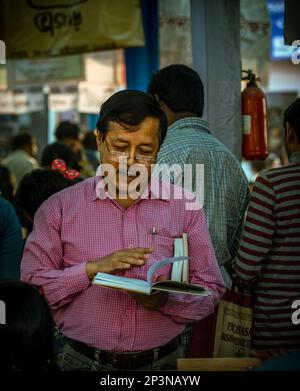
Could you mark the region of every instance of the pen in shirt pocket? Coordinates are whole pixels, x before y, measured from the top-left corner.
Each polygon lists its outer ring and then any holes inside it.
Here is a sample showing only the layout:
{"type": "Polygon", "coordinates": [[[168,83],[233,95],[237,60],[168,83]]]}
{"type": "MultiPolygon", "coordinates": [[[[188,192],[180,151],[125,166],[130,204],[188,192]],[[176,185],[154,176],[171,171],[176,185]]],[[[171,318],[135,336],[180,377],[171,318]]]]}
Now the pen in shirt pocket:
{"type": "Polygon", "coordinates": [[[153,249],[154,251],[154,240],[156,233],[157,233],[156,228],[154,225],[151,229],[151,246],[153,249]]]}

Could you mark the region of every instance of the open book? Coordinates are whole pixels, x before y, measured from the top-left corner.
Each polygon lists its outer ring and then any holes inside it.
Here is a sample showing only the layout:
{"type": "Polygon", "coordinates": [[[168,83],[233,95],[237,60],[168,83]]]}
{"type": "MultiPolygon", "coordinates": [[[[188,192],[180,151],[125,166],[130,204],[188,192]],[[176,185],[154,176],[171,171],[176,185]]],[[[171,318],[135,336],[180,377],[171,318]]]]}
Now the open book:
{"type": "Polygon", "coordinates": [[[191,284],[168,280],[157,282],[153,282],[154,273],[163,266],[176,262],[184,261],[187,257],[175,257],[171,258],[168,258],[157,262],[150,267],[147,273],[147,280],[142,280],[124,277],[105,273],[97,273],[93,280],[93,284],[125,290],[149,295],[158,291],[165,291],[186,294],[191,294],[205,296],[211,295],[211,293],[203,287],[199,285],[191,284]]]}

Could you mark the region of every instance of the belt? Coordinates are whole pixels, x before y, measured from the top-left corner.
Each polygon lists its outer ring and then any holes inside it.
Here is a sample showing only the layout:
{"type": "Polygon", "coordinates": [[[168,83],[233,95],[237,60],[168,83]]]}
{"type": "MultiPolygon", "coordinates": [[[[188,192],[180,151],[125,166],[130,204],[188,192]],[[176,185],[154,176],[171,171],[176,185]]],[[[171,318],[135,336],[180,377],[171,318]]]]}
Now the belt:
{"type": "Polygon", "coordinates": [[[127,352],[122,353],[118,352],[113,352],[96,349],[83,343],[82,342],[65,337],[66,341],[74,350],[83,355],[94,361],[99,356],[99,362],[103,364],[108,364],[120,369],[133,370],[153,363],[154,358],[160,359],[170,354],[174,351],[180,346],[180,342],[179,337],[177,337],[165,345],[161,347],[156,348],[149,350],[138,352],[133,353],[127,352]]]}

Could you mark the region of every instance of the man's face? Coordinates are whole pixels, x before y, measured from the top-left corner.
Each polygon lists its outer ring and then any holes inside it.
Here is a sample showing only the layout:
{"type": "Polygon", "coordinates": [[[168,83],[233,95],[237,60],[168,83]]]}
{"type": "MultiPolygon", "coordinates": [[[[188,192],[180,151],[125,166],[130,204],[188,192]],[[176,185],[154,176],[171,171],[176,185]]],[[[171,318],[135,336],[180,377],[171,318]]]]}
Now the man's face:
{"type": "Polygon", "coordinates": [[[151,164],[155,164],[155,160],[159,147],[159,139],[158,134],[159,124],[159,120],[148,116],[144,121],[133,129],[126,130],[121,124],[115,122],[111,122],[104,141],[101,140],[101,135],[98,131],[97,140],[102,165],[109,164],[113,166],[116,174],[114,186],[118,195],[125,192],[128,198],[130,197],[130,183],[147,183],[151,172],[151,164]]]}

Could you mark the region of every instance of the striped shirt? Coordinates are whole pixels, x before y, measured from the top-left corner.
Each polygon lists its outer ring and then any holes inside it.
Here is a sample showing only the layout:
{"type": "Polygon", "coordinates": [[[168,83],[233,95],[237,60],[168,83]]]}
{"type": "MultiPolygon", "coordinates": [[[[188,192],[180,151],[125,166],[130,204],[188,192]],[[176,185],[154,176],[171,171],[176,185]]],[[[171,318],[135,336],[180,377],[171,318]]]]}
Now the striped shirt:
{"type": "MultiPolygon", "coordinates": [[[[22,262],[21,273],[22,279],[42,286],[46,297],[52,309],[56,323],[66,336],[100,349],[111,351],[142,351],[164,345],[181,333],[187,323],[203,318],[213,312],[215,306],[224,292],[224,284],[215,258],[206,223],[203,209],[193,210],[186,210],[187,199],[175,199],[172,189],[151,188],[151,198],[138,200],[126,209],[108,197],[100,199],[96,193],[99,178],[91,178],[55,194],[42,204],[35,216],[33,230],[26,243],[22,262]],[[156,261],[173,256],[173,238],[181,236],[184,231],[189,235],[190,254],[189,265],[191,283],[203,285],[211,292],[211,296],[204,297],[183,294],[171,293],[165,305],[158,311],[149,311],[137,302],[128,292],[92,285],[86,274],[86,262],[101,258],[111,253],[125,248],[142,247],[154,247],[154,251],[144,266],[132,268],[119,272],[123,276],[146,280],[148,270],[156,261]],[[154,226],[157,234],[152,234],[154,226]]],[[[159,269],[159,274],[170,276],[171,265],[159,269]]]]}
{"type": "Polygon", "coordinates": [[[236,263],[237,277],[241,279],[254,283],[254,305],[253,344],[256,348],[279,347],[300,347],[300,326],[292,323],[292,313],[296,310],[292,308],[293,301],[300,299],[300,152],[293,154],[290,159],[290,165],[266,171],[259,175],[254,186],[249,205],[242,239],[236,263]]]}
{"type": "MultiPolygon", "coordinates": [[[[219,265],[222,266],[236,255],[238,249],[242,228],[243,219],[249,196],[248,183],[240,164],[232,153],[209,132],[207,121],[197,117],[189,117],[177,121],[169,127],[166,138],[160,149],[157,161],[159,165],[166,164],[170,166],[177,164],[178,170],[174,165],[171,173],[164,169],[161,176],[164,181],[168,180],[177,185],[182,185],[181,178],[181,173],[184,169],[184,165],[189,165],[204,164],[204,182],[200,180],[200,174],[192,172],[191,186],[184,187],[195,193],[200,203],[203,204],[212,241],[219,265]]],[[[157,168],[153,174],[158,176],[157,168]]]]}

